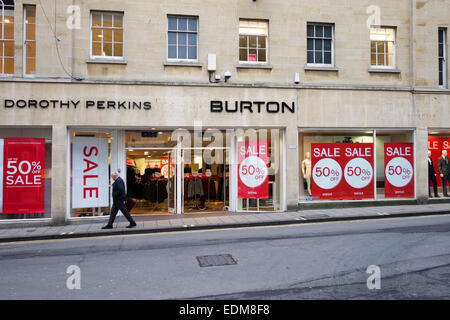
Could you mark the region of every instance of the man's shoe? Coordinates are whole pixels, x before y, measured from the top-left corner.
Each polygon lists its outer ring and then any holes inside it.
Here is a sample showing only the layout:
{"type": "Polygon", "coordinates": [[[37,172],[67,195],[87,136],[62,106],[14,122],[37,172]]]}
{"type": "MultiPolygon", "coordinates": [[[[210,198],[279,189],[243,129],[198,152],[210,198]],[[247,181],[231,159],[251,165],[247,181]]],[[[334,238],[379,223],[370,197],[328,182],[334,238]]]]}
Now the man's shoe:
{"type": "Polygon", "coordinates": [[[101,228],[103,229],[113,229],[113,226],[109,225],[106,225],[101,228]]]}
{"type": "Polygon", "coordinates": [[[137,226],[135,222],[134,224],[130,224],[125,228],[133,228],[137,226]]]}

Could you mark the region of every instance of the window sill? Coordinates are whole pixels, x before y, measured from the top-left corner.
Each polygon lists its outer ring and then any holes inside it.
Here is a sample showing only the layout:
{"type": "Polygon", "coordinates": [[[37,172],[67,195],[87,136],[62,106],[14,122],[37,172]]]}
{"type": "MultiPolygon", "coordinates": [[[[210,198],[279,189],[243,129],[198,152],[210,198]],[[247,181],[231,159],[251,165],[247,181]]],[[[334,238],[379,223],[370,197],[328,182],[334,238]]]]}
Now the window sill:
{"type": "Polygon", "coordinates": [[[127,60],[121,59],[86,59],[86,63],[91,64],[113,64],[126,65],[128,64],[127,60]]]}
{"type": "Polygon", "coordinates": [[[370,73],[383,73],[400,74],[401,72],[401,70],[395,68],[389,69],[391,68],[374,68],[372,67],[368,69],[369,74],[370,73]]]}
{"type": "Polygon", "coordinates": [[[185,67],[202,67],[202,63],[196,62],[198,61],[193,62],[183,61],[165,61],[163,65],[166,67],[166,66],[185,67]]]}
{"type": "Polygon", "coordinates": [[[306,65],[304,68],[305,71],[326,71],[335,72],[339,72],[339,68],[331,66],[318,66],[306,65]]]}
{"type": "Polygon", "coordinates": [[[273,69],[273,66],[268,64],[262,64],[240,63],[236,65],[237,70],[238,69],[266,69],[270,70],[273,69]]]}

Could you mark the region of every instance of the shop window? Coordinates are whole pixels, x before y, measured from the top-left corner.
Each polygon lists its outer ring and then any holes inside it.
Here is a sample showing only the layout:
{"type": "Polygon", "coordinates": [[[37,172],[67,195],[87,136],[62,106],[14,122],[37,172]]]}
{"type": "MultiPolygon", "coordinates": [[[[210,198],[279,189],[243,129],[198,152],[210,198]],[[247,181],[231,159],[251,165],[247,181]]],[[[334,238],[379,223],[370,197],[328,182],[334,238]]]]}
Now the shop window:
{"type": "Polygon", "coordinates": [[[24,35],[25,40],[24,51],[24,55],[25,75],[34,75],[36,72],[36,6],[26,5],[28,6],[24,6],[24,35]]]}
{"type": "Polygon", "coordinates": [[[109,215],[111,204],[111,188],[110,184],[111,162],[111,134],[99,132],[72,132],[70,137],[71,141],[70,183],[71,188],[70,197],[70,217],[88,217],[109,215]]]}
{"type": "Polygon", "coordinates": [[[179,212],[188,213],[206,213],[227,211],[229,206],[230,171],[229,158],[230,149],[226,147],[227,135],[226,130],[205,129],[201,128],[195,131],[182,129],[171,131],[160,131],[155,129],[151,131],[126,131],[126,174],[127,196],[137,202],[132,212],[133,215],[165,214],[174,213],[176,202],[183,208],[178,208],[179,212]],[[175,189],[175,181],[181,182],[178,194],[175,189]],[[180,140],[181,145],[177,146],[180,140]]]}
{"type": "Polygon", "coordinates": [[[450,178],[450,168],[448,159],[450,156],[450,131],[446,130],[430,130],[428,134],[428,172],[429,194],[430,198],[448,197],[450,184],[449,180],[450,178]]]}
{"type": "Polygon", "coordinates": [[[14,74],[15,39],[14,38],[14,0],[3,0],[0,4],[0,15],[1,13],[0,22],[0,74],[5,75],[14,74]]]}
{"type": "Polygon", "coordinates": [[[370,200],[406,198],[415,198],[415,173],[413,131],[405,130],[300,130],[299,136],[300,178],[300,201],[370,200]]]}
{"type": "Polygon", "coordinates": [[[170,16],[168,18],[168,59],[183,60],[198,60],[198,17],[170,16]]]}
{"type": "Polygon", "coordinates": [[[51,218],[51,200],[52,190],[51,186],[52,172],[52,130],[39,128],[0,128],[0,220],[36,219],[43,218],[51,218]]]}
{"type": "Polygon", "coordinates": [[[107,12],[99,12],[95,11],[91,13],[91,58],[123,59],[124,54],[124,31],[123,20],[124,16],[123,13],[107,12]]]}
{"type": "Polygon", "coordinates": [[[268,63],[268,22],[266,21],[240,20],[239,29],[239,62],[258,63],[268,63]]]}
{"type": "Polygon", "coordinates": [[[374,68],[395,68],[395,62],[396,28],[370,28],[371,54],[371,66],[374,68]]]}
{"type": "Polygon", "coordinates": [[[410,130],[376,130],[376,151],[377,157],[376,161],[377,195],[377,199],[411,199],[415,198],[415,157],[414,132],[410,130]]]}
{"type": "Polygon", "coordinates": [[[282,190],[282,167],[281,163],[282,155],[282,137],[283,131],[279,129],[237,129],[238,177],[238,211],[279,211],[283,209],[281,200],[282,190]]]}

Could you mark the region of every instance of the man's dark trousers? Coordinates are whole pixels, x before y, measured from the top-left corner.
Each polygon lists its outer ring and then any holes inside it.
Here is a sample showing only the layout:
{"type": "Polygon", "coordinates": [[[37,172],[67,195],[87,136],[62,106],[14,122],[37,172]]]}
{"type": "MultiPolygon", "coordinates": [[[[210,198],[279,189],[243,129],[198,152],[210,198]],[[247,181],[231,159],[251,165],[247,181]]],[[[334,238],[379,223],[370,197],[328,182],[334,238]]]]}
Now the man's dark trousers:
{"type": "Polygon", "coordinates": [[[438,197],[438,195],[437,180],[434,174],[430,175],[429,176],[429,196],[431,197],[430,181],[431,181],[433,185],[434,195],[436,197],[438,197]]]}
{"type": "Polygon", "coordinates": [[[132,217],[129,213],[124,202],[125,201],[118,200],[120,201],[114,201],[113,204],[111,211],[110,218],[108,224],[108,225],[112,226],[119,210],[123,213],[126,218],[130,223],[130,224],[134,225],[135,223],[134,219],[132,217]]]}

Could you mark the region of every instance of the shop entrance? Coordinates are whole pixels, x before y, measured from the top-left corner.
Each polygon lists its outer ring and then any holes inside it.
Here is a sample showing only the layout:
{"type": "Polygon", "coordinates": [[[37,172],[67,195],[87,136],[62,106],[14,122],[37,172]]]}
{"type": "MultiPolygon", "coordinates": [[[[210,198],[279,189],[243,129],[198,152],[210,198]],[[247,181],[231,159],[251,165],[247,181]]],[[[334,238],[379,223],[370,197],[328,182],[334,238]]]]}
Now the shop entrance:
{"type": "Polygon", "coordinates": [[[194,148],[183,148],[175,141],[171,141],[171,132],[159,132],[155,135],[150,136],[143,136],[141,132],[126,132],[126,177],[128,197],[136,201],[135,206],[132,211],[132,215],[166,214],[213,213],[229,211],[230,169],[230,148],[210,148],[206,147],[194,148]]]}

